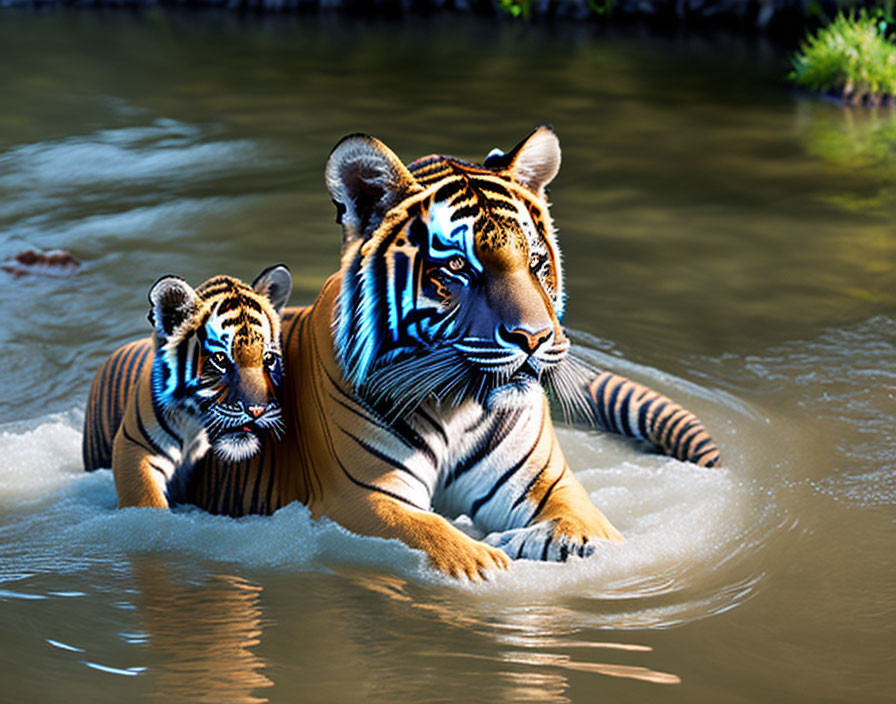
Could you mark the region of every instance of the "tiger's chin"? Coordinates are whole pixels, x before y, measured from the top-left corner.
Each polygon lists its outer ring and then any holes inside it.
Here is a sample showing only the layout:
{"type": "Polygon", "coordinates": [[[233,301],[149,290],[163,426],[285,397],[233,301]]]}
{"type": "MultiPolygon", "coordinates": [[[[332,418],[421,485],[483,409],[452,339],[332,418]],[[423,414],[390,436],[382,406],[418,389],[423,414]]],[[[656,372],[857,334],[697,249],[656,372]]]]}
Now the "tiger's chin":
{"type": "Polygon", "coordinates": [[[240,429],[220,436],[215,439],[212,448],[218,458],[226,462],[238,462],[249,459],[261,449],[261,441],[252,431],[240,429]]]}
{"type": "Polygon", "coordinates": [[[486,408],[491,411],[519,407],[530,403],[529,396],[533,393],[541,393],[541,385],[537,378],[527,375],[522,375],[513,378],[509,381],[492,389],[488,394],[485,403],[486,408]]]}

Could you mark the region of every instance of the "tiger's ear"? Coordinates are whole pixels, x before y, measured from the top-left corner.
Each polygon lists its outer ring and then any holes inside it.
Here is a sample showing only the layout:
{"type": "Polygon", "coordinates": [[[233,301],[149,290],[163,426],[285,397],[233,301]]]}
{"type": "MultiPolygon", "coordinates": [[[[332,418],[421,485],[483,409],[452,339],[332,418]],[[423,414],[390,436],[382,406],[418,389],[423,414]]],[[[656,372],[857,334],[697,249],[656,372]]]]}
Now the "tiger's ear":
{"type": "Polygon", "coordinates": [[[285,265],[279,264],[267,268],[260,273],[253,282],[252,287],[258,293],[267,297],[275,310],[279,314],[285,305],[292,291],[293,281],[289,269],[285,265]]]}
{"type": "Polygon", "coordinates": [[[501,160],[506,166],[506,170],[513,179],[540,197],[544,197],[544,189],[557,175],[561,161],[561,153],[558,139],[551,126],[541,126],[505,155],[502,155],[501,160]]]}
{"type": "Polygon", "coordinates": [[[367,239],[378,226],[387,212],[410,193],[420,189],[412,174],[392,151],[376,138],[362,134],[354,134],[345,137],[338,143],[331,153],[326,166],[326,183],[337,210],[337,222],[343,226],[343,247],[360,238],[367,239]]]}
{"type": "Polygon", "coordinates": [[[177,327],[194,314],[198,306],[198,298],[196,292],[180,277],[169,275],[159,279],[154,283],[149,292],[149,301],[151,306],[148,318],[160,339],[167,339],[177,327]]]}

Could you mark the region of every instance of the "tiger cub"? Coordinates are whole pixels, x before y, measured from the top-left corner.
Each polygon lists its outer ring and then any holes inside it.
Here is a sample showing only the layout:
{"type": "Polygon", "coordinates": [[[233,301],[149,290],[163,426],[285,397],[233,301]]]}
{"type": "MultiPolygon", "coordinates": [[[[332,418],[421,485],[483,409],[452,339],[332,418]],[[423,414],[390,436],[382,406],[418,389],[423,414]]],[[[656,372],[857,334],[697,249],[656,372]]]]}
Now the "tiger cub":
{"type": "Polygon", "coordinates": [[[109,465],[108,439],[113,436],[111,461],[119,505],[164,508],[185,500],[192,467],[211,450],[221,460],[236,463],[254,456],[260,448],[263,431],[279,437],[283,430],[279,392],[283,377],[280,342],[280,313],[292,290],[292,278],[287,267],[280,265],[263,270],[251,287],[229,276],[215,276],[195,289],[178,276],[162,276],[149,290],[151,337],[124,345],[103,364],[94,380],[85,416],[84,457],[86,470],[109,465]],[[123,389],[109,396],[103,389],[123,389]]]}

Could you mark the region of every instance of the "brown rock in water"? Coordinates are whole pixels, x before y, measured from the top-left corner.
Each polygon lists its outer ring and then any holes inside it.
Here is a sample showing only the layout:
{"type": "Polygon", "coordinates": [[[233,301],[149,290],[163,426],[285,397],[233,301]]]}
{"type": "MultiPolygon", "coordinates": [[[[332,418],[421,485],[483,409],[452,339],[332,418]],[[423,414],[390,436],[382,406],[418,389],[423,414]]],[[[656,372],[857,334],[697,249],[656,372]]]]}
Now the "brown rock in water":
{"type": "Polygon", "coordinates": [[[66,276],[74,274],[81,266],[80,262],[69,252],[62,250],[53,250],[46,252],[42,252],[32,249],[28,249],[21,252],[11,259],[0,265],[0,269],[12,275],[16,278],[30,274],[50,276],[66,276]]]}

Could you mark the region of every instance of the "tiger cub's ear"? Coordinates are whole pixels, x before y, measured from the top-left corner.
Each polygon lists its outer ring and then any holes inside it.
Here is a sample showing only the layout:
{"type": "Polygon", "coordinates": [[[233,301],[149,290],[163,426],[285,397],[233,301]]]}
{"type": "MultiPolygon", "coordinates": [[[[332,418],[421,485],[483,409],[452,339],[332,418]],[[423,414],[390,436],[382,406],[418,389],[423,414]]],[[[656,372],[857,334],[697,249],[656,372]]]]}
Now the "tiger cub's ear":
{"type": "Polygon", "coordinates": [[[409,194],[421,188],[404,164],[392,151],[376,138],[362,134],[353,134],[342,139],[331,152],[326,167],[326,182],[337,211],[337,220],[343,227],[343,247],[360,238],[367,239],[378,226],[387,212],[409,194]]]}
{"type": "MultiPolygon", "coordinates": [[[[561,161],[561,153],[558,139],[551,126],[540,126],[526,138],[505,155],[500,155],[501,166],[506,166],[506,172],[516,181],[540,197],[544,197],[544,189],[557,175],[561,161]]],[[[497,163],[498,159],[493,158],[490,153],[491,163],[497,163]]],[[[485,165],[491,166],[487,157],[485,165]]]]}
{"type": "Polygon", "coordinates": [[[149,301],[151,306],[148,318],[160,339],[167,339],[177,327],[194,314],[197,308],[198,297],[194,289],[181,278],[173,275],[168,275],[159,279],[154,283],[149,292],[149,301]]]}
{"type": "Polygon", "coordinates": [[[269,267],[262,271],[253,282],[252,287],[258,293],[267,297],[278,314],[282,311],[291,293],[293,284],[291,273],[285,265],[280,264],[269,267]]]}

